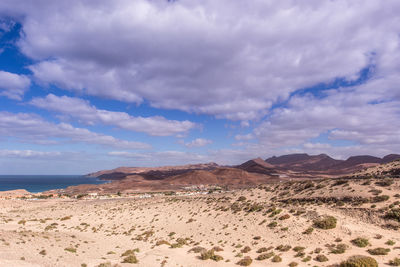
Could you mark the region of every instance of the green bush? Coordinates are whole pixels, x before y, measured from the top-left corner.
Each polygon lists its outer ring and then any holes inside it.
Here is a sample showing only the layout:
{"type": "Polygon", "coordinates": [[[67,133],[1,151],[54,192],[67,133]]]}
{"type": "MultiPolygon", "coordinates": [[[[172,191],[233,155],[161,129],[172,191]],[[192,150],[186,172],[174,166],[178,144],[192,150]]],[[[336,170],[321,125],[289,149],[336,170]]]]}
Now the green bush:
{"type": "Polygon", "coordinates": [[[314,260],[318,261],[319,262],[325,262],[329,260],[325,255],[319,254],[321,255],[317,255],[314,260]]]}
{"type": "Polygon", "coordinates": [[[391,250],[387,248],[378,247],[378,248],[370,249],[366,250],[372,255],[387,255],[390,251],[391,250]]]}
{"type": "Polygon", "coordinates": [[[303,233],[304,234],[311,234],[314,230],[314,228],[312,227],[310,227],[306,229],[303,233]]]}
{"type": "Polygon", "coordinates": [[[171,246],[171,245],[168,241],[164,240],[159,240],[156,242],[156,246],[165,245],[171,246]]]}
{"type": "Polygon", "coordinates": [[[389,200],[390,197],[387,195],[378,195],[380,196],[376,196],[372,198],[371,202],[375,203],[379,202],[383,202],[389,200]]]}
{"type": "Polygon", "coordinates": [[[216,261],[224,260],[223,259],[223,257],[219,255],[217,255],[215,254],[213,249],[210,250],[201,252],[200,258],[203,260],[207,260],[210,259],[216,261]]]}
{"type": "Polygon", "coordinates": [[[374,258],[366,256],[361,256],[357,255],[349,258],[345,261],[343,261],[340,265],[340,267],[378,267],[378,263],[377,262],[374,258]]]}
{"type": "Polygon", "coordinates": [[[293,251],[297,252],[301,252],[305,250],[305,247],[299,246],[297,246],[293,248],[293,251]]]}
{"type": "Polygon", "coordinates": [[[276,255],[270,260],[273,262],[281,262],[282,260],[282,258],[280,256],[276,255]]]}
{"type": "Polygon", "coordinates": [[[389,241],[385,242],[385,244],[391,246],[395,245],[396,242],[392,240],[387,240],[389,241]]]}
{"type": "Polygon", "coordinates": [[[400,259],[398,258],[394,258],[394,259],[389,261],[389,265],[394,266],[400,266],[400,259]]]}
{"type": "Polygon", "coordinates": [[[396,208],[398,209],[392,209],[390,210],[385,214],[385,218],[388,219],[396,220],[396,221],[400,222],[400,209],[396,208]]]}
{"type": "Polygon", "coordinates": [[[290,215],[288,214],[286,214],[284,215],[280,217],[279,216],[279,220],[285,220],[290,218],[290,215]]]}
{"type": "Polygon", "coordinates": [[[318,219],[314,221],[314,226],[318,228],[327,230],[328,229],[332,229],[336,227],[337,220],[335,217],[331,216],[325,216],[323,217],[318,219]]]}
{"type": "Polygon", "coordinates": [[[76,248],[70,247],[66,248],[64,250],[72,253],[76,253],[77,249],[76,251],[76,248]]]}
{"type": "Polygon", "coordinates": [[[276,250],[278,250],[282,252],[285,252],[290,250],[291,248],[291,246],[289,245],[280,245],[276,247],[276,250]]]}
{"type": "Polygon", "coordinates": [[[259,255],[256,259],[256,260],[260,260],[259,261],[271,258],[273,255],[274,257],[274,253],[272,252],[267,252],[269,253],[264,253],[259,255]]]}
{"type": "Polygon", "coordinates": [[[340,243],[341,244],[337,244],[334,248],[331,249],[331,253],[336,254],[341,254],[345,253],[345,252],[348,247],[346,244],[340,243]]]}
{"type": "Polygon", "coordinates": [[[128,256],[123,259],[123,263],[129,263],[134,264],[138,263],[138,261],[136,257],[136,256],[131,254],[131,255],[128,256]]]}
{"type": "Polygon", "coordinates": [[[276,227],[278,223],[274,221],[274,222],[269,223],[268,226],[268,227],[272,228],[276,227]]]}
{"type": "Polygon", "coordinates": [[[259,249],[255,252],[260,253],[267,252],[269,250],[273,248],[274,247],[265,248],[267,247],[263,247],[259,249]]]}
{"type": "Polygon", "coordinates": [[[264,206],[260,204],[256,203],[254,203],[245,211],[250,212],[258,212],[264,209],[264,206]]]}
{"type": "Polygon", "coordinates": [[[123,253],[120,255],[123,257],[131,255],[135,255],[135,252],[139,252],[139,251],[138,247],[137,249],[131,250],[127,250],[123,253]]]}
{"type": "Polygon", "coordinates": [[[385,179],[377,181],[378,182],[375,182],[376,185],[383,186],[389,186],[393,184],[394,182],[394,180],[390,178],[385,178],[385,179]]]}
{"type": "Polygon", "coordinates": [[[241,196],[236,200],[239,201],[245,201],[246,199],[246,197],[245,196],[241,196]]]}
{"type": "Polygon", "coordinates": [[[214,251],[212,250],[205,250],[207,251],[203,251],[200,256],[200,258],[203,260],[205,260],[212,259],[210,258],[214,255],[214,251]]]}
{"type": "Polygon", "coordinates": [[[283,211],[280,209],[276,209],[274,210],[270,213],[269,217],[273,217],[277,215],[283,211]]]}
{"type": "Polygon", "coordinates": [[[350,241],[356,246],[359,247],[365,247],[369,245],[369,243],[368,239],[360,237],[357,238],[350,241]]]}
{"type": "Polygon", "coordinates": [[[249,246],[245,246],[241,251],[243,253],[247,253],[251,251],[251,248],[249,246]]]}
{"type": "Polygon", "coordinates": [[[252,263],[252,259],[248,256],[247,256],[236,263],[238,264],[236,265],[244,266],[248,266],[252,263]]]}

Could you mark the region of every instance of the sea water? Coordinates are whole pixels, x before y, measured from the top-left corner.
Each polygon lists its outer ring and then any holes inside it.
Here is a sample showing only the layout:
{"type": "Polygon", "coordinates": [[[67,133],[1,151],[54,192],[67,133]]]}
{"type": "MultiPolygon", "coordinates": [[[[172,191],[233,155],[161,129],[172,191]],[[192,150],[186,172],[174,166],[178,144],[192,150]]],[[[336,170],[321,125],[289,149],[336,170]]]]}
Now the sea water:
{"type": "Polygon", "coordinates": [[[19,189],[24,189],[32,193],[41,192],[54,189],[62,189],[71,186],[83,184],[102,184],[108,182],[97,178],[90,177],[79,175],[0,175],[0,191],[3,191],[19,189]]]}

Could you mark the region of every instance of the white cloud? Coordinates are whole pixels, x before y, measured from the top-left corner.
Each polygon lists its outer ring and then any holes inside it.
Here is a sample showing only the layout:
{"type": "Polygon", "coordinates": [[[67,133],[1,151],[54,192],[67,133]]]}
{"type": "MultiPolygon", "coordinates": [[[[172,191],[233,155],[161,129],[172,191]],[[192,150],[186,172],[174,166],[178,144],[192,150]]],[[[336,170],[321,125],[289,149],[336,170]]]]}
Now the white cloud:
{"type": "MultiPolygon", "coordinates": [[[[0,70],[0,96],[5,96],[11,99],[17,100],[21,100],[25,92],[30,86],[30,79],[26,76],[3,71],[0,70]]],[[[0,53],[2,52],[1,50],[0,53]]]]}
{"type": "Polygon", "coordinates": [[[239,141],[244,141],[242,140],[247,141],[253,139],[254,139],[254,137],[252,133],[248,133],[250,134],[238,135],[237,136],[236,134],[235,139],[239,141]]]}
{"type": "Polygon", "coordinates": [[[83,128],[76,128],[69,124],[65,123],[61,123],[57,124],[46,121],[42,118],[35,114],[21,113],[16,114],[7,112],[0,112],[0,136],[7,136],[11,138],[16,138],[22,141],[31,143],[46,144],[59,143],[60,139],[65,142],[79,142],[128,149],[146,149],[150,148],[150,145],[143,143],[118,139],[107,135],[96,133],[83,128]]]}
{"type": "Polygon", "coordinates": [[[9,157],[16,158],[44,158],[53,159],[54,157],[58,157],[62,155],[62,153],[57,151],[42,151],[22,150],[0,150],[0,157],[4,157],[11,158],[9,157]]]}
{"type": "Polygon", "coordinates": [[[321,97],[316,97],[311,95],[295,96],[288,102],[287,106],[275,109],[268,119],[260,123],[250,135],[236,136],[236,140],[246,140],[246,137],[253,137],[258,140],[258,144],[247,144],[246,150],[251,151],[263,150],[275,154],[280,154],[298,152],[325,153],[342,158],[361,153],[382,156],[389,153],[397,153],[400,149],[400,99],[399,94],[400,88],[396,82],[383,82],[378,79],[373,79],[362,85],[329,91],[321,97]],[[311,141],[316,140],[322,135],[327,137],[325,143],[311,141]]]}
{"type": "Polygon", "coordinates": [[[214,142],[211,140],[200,138],[198,138],[193,140],[192,141],[185,144],[185,146],[189,148],[198,147],[202,147],[212,143],[214,142]]]}
{"type": "Polygon", "coordinates": [[[306,143],[302,146],[304,146],[304,148],[309,149],[322,149],[326,150],[331,148],[332,146],[332,145],[325,143],[306,143]]]}
{"type": "Polygon", "coordinates": [[[398,40],[400,3],[395,0],[386,1],[384,6],[379,0],[370,1],[354,0],[292,2],[288,0],[278,1],[255,1],[251,3],[225,0],[219,1],[208,0],[197,2],[186,1],[142,0],[133,1],[125,0],[86,2],[78,0],[60,1],[42,0],[41,4],[12,0],[3,0],[0,5],[0,13],[22,18],[24,35],[19,44],[22,52],[38,61],[30,67],[38,82],[45,84],[54,84],[66,89],[123,101],[140,103],[146,100],[155,107],[181,110],[212,115],[235,120],[252,120],[266,114],[273,103],[284,100],[294,91],[320,83],[332,81],[337,77],[356,79],[359,71],[373,61],[378,67],[379,75],[398,69],[399,55],[398,40]]]}
{"type": "Polygon", "coordinates": [[[134,117],[124,112],[117,112],[98,109],[86,101],[79,98],[64,96],[59,97],[49,93],[45,98],[34,98],[30,103],[35,106],[45,109],[62,113],[68,116],[74,117],[87,124],[102,123],[108,125],[113,125],[123,129],[139,132],[144,132],[150,135],[157,136],[167,136],[180,133],[184,133],[197,126],[196,124],[186,120],[184,121],[168,120],[165,118],[160,116],[146,117],[134,117]]]}
{"type": "MultiPolygon", "coordinates": [[[[219,1],[206,0],[202,1],[124,0],[90,2],[78,0],[62,1],[40,0],[40,4],[18,0],[2,0],[0,4],[0,14],[18,18],[22,22],[24,34],[18,45],[22,52],[36,61],[30,68],[37,83],[45,85],[55,85],[78,93],[135,103],[149,102],[154,107],[180,110],[242,121],[241,126],[255,125],[253,132],[235,136],[243,150],[224,149],[198,156],[206,160],[216,159],[228,163],[238,163],[252,157],[296,152],[325,153],[340,157],[358,154],[382,155],[400,151],[400,47],[398,15],[400,11],[400,1],[387,0],[383,6],[380,0],[293,1],[289,0],[275,1],[270,0],[247,2],[223,0],[219,1]],[[372,65],[370,76],[366,83],[352,87],[334,89],[316,94],[294,94],[300,89],[323,83],[331,83],[339,76],[348,81],[358,80],[360,70],[372,65]]],[[[76,118],[86,123],[102,123],[136,131],[144,131],[152,135],[173,134],[183,137],[194,126],[189,123],[172,121],[159,117],[144,118],[131,116],[126,113],[101,110],[80,99],[49,95],[43,99],[35,99],[32,103],[76,118]]],[[[125,152],[125,156],[162,160],[163,155],[125,152]]],[[[188,154],[172,152],[171,157],[184,159],[188,154]]],[[[34,138],[36,142],[52,142],[45,138],[34,138]]]]}
{"type": "Polygon", "coordinates": [[[171,165],[175,165],[192,164],[208,162],[210,161],[210,157],[206,155],[171,150],[171,151],[150,152],[146,153],[136,153],[124,151],[116,151],[108,152],[108,155],[124,159],[130,160],[134,160],[133,165],[131,161],[128,162],[129,166],[151,166],[171,165]]]}

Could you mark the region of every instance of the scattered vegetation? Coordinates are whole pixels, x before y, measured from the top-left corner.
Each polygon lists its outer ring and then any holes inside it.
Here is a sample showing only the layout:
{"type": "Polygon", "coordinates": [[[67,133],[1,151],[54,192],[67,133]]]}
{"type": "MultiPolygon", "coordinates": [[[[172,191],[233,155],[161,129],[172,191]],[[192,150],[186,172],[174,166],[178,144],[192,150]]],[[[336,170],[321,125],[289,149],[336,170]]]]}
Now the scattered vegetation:
{"type": "Polygon", "coordinates": [[[219,255],[216,255],[214,249],[210,249],[210,250],[203,251],[200,256],[200,259],[205,260],[209,260],[209,259],[219,262],[217,261],[223,260],[223,257],[219,255]]]}
{"type": "Polygon", "coordinates": [[[77,249],[76,251],[76,248],[72,247],[68,247],[63,250],[73,253],[76,253],[77,249]]]}
{"type": "Polygon", "coordinates": [[[400,259],[398,258],[394,258],[394,259],[389,261],[389,265],[394,266],[400,266],[400,259]]]}
{"type": "Polygon", "coordinates": [[[122,263],[128,263],[135,264],[139,262],[136,256],[134,255],[130,255],[124,258],[122,263]]]}
{"type": "Polygon", "coordinates": [[[265,253],[258,255],[259,256],[255,259],[261,261],[267,259],[268,259],[275,255],[273,252],[268,252],[266,253],[265,253]]]}
{"type": "Polygon", "coordinates": [[[369,243],[368,239],[360,237],[357,238],[352,240],[351,239],[352,244],[353,244],[358,247],[365,247],[369,245],[369,243]]]}
{"type": "Polygon", "coordinates": [[[252,261],[251,257],[247,256],[237,262],[237,265],[242,266],[247,266],[251,265],[251,264],[253,260],[252,261]]]}
{"type": "Polygon", "coordinates": [[[321,254],[320,254],[316,256],[314,260],[318,261],[319,262],[325,262],[329,260],[325,255],[321,254]]]}
{"type": "Polygon", "coordinates": [[[378,248],[370,249],[366,250],[372,255],[387,255],[390,251],[391,250],[387,248],[383,248],[379,247],[378,248]]]}
{"type": "Polygon", "coordinates": [[[279,255],[275,255],[271,260],[273,262],[281,262],[282,260],[282,259],[279,255]]]}
{"type": "Polygon", "coordinates": [[[324,216],[314,221],[314,226],[318,228],[326,230],[329,229],[333,229],[335,228],[337,223],[337,219],[335,217],[331,216],[324,216]]]}
{"type": "Polygon", "coordinates": [[[340,265],[340,267],[378,267],[378,263],[377,262],[374,258],[366,256],[361,256],[357,255],[349,258],[345,261],[343,261],[340,265]]]}

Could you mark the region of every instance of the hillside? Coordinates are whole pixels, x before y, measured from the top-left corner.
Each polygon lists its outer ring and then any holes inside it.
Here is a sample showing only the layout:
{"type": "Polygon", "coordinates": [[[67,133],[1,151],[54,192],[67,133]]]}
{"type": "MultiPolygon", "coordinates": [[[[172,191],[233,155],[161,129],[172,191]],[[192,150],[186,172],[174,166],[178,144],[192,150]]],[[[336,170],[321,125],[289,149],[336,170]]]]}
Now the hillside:
{"type": "Polygon", "coordinates": [[[282,170],[301,172],[312,172],[321,174],[336,175],[346,175],[365,168],[382,164],[398,159],[400,159],[400,155],[395,154],[391,154],[381,158],[367,155],[353,156],[345,160],[340,160],[334,159],[325,154],[316,155],[300,154],[291,154],[277,157],[272,157],[265,160],[265,162],[269,163],[282,170]]]}
{"type": "Polygon", "coordinates": [[[391,162],[372,167],[362,170],[359,171],[353,174],[353,177],[363,177],[384,178],[400,178],[400,160],[396,160],[391,162]]]}
{"type": "Polygon", "coordinates": [[[292,154],[278,157],[272,157],[266,160],[259,158],[249,160],[239,165],[233,166],[220,166],[214,163],[184,165],[178,166],[146,167],[122,167],[111,170],[105,170],[90,174],[88,176],[95,176],[101,179],[113,181],[112,183],[91,186],[85,185],[77,186],[66,189],[65,191],[71,193],[78,193],[87,191],[104,192],[132,191],[161,190],[178,190],[185,187],[196,186],[227,186],[231,188],[247,187],[270,182],[276,180],[330,178],[348,175],[366,168],[376,166],[384,162],[390,161],[394,159],[400,158],[400,155],[393,154],[380,158],[366,155],[349,157],[347,160],[340,160],[334,159],[325,154],[316,155],[300,154],[292,154]]]}
{"type": "Polygon", "coordinates": [[[240,165],[239,165],[235,167],[244,170],[248,172],[266,174],[271,175],[274,173],[276,173],[276,168],[274,165],[270,164],[262,159],[261,158],[257,158],[248,161],[240,165]]]}

